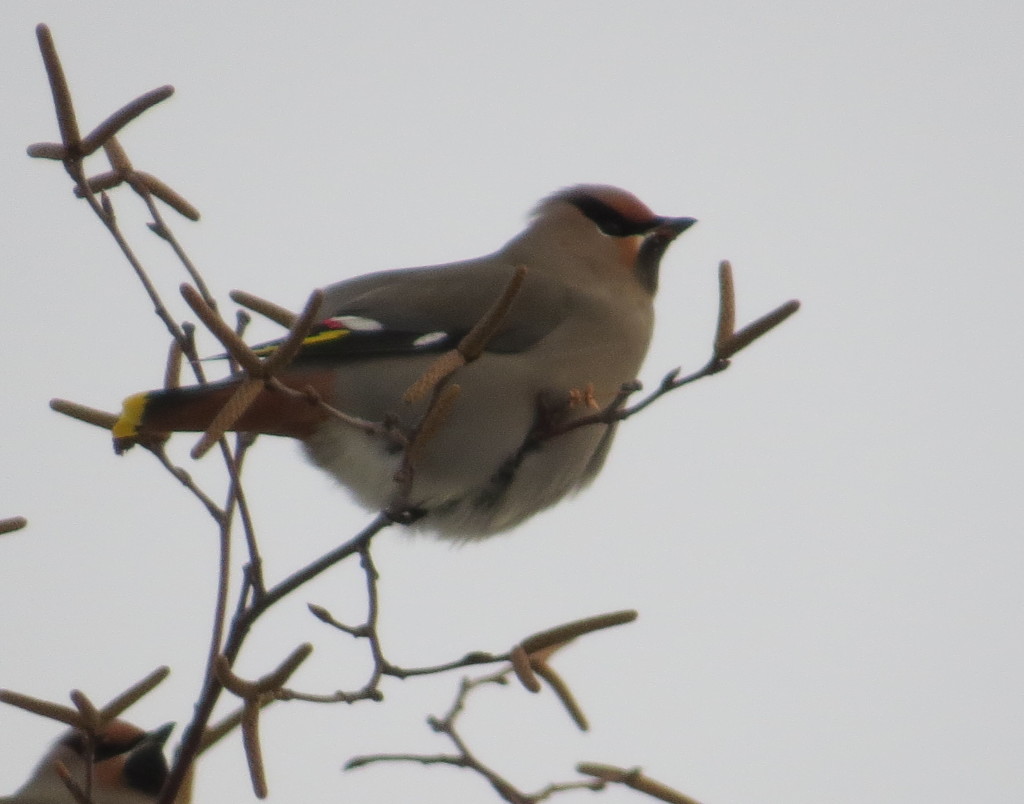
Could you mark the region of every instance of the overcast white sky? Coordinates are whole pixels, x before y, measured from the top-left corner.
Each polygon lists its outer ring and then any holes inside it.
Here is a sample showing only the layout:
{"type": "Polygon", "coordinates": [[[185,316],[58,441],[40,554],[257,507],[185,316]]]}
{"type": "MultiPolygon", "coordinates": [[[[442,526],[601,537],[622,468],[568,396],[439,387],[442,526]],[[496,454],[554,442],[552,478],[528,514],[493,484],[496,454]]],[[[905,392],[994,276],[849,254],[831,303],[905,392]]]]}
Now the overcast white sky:
{"type": "MultiPolygon", "coordinates": [[[[131,712],[145,727],[189,719],[203,657],[214,584],[215,536],[202,511],[141,451],[116,459],[104,434],[48,411],[53,395],[113,410],[127,393],[159,384],[166,338],[112,243],[71,189],[59,165],[26,158],[25,145],[57,136],[33,25],[51,24],[85,129],[140,92],[171,82],[178,92],[123,134],[134,163],[172,184],[204,212],[201,224],[173,223],[217,294],[238,286],[296,308],[313,287],[369,270],[458,259],[491,251],[519,229],[531,204],[551,190],[582,181],[621,184],[662,214],[699,217],[664,260],[658,330],[643,376],[652,386],[667,369],[704,362],[713,325],[717,260],[733,260],[744,321],[796,296],[805,308],[721,375],[668,397],[622,430],[606,471],[588,492],[506,536],[462,549],[392,530],[378,540],[385,642],[397,662],[417,665],[505,647],[532,631],[582,615],[636,607],[640,621],[577,644],[557,662],[592,719],[592,733],[579,735],[548,695],[491,689],[471,706],[464,729],[483,758],[525,790],[570,777],[578,759],[637,766],[709,804],[1024,800],[1024,564],[1021,415],[1024,9],[1020,3],[771,2],[251,3],[230,12],[200,4],[6,2],[0,34],[0,171],[7,200],[0,224],[4,423],[0,430],[0,516],[27,515],[30,528],[0,540],[0,686],[54,699],[79,686],[100,702],[163,663],[174,675],[131,712]]],[[[496,801],[481,779],[452,769],[389,766],[342,774],[339,766],[355,752],[448,750],[422,721],[450,704],[455,676],[387,685],[385,705],[275,707],[264,723],[271,801],[496,801]]],[[[286,443],[265,439],[250,457],[249,484],[272,579],[336,544],[370,519],[286,443]]],[[[363,590],[357,571],[343,567],[293,597],[257,628],[239,670],[257,676],[306,639],[318,646],[294,686],[320,693],[361,684],[365,655],[307,615],[308,600],[355,621],[363,590]]],[[[0,793],[15,789],[57,729],[35,717],[0,708],[0,793]]],[[[197,802],[249,800],[241,748],[234,739],[201,764],[197,802]]],[[[124,200],[123,216],[158,281],[172,299],[181,273],[124,200]]],[[[622,789],[594,801],[640,801],[622,789]]]]}

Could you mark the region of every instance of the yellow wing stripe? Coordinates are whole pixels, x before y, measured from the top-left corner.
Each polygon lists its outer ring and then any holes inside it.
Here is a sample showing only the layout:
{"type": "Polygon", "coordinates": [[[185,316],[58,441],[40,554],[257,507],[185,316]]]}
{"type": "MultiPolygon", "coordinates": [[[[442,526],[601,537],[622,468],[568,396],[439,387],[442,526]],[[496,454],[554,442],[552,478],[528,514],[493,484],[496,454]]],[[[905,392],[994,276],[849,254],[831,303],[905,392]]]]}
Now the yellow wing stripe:
{"type": "MultiPolygon", "coordinates": [[[[303,346],[313,345],[338,340],[350,334],[350,330],[346,329],[339,329],[335,330],[327,330],[304,338],[302,342],[303,346]]],[[[254,350],[255,355],[263,357],[273,353],[277,348],[277,344],[270,345],[254,350]]]]}

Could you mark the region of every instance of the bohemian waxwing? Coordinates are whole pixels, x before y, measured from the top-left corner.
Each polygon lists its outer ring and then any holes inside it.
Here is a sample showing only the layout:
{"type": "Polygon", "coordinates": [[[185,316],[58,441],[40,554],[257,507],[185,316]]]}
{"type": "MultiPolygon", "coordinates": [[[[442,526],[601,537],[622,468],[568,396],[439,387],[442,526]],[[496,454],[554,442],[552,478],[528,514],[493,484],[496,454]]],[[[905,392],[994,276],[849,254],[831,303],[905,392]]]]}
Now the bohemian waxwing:
{"type": "MultiPolygon", "coordinates": [[[[481,357],[457,370],[450,380],[462,389],[443,425],[416,451],[411,484],[401,489],[394,479],[404,457],[393,441],[332,418],[306,400],[265,389],[232,429],[300,438],[312,460],[350,489],[360,503],[375,511],[398,505],[418,516],[417,525],[461,540],[504,531],[586,485],[603,465],[615,427],[591,424],[545,440],[536,435],[609,404],[624,384],[636,378],[651,338],[660,259],[670,243],[696,221],[658,216],[632,194],[612,186],[584,185],[561,190],[539,202],[526,229],[490,256],[443,265],[371,273],[327,287],[315,326],[295,361],[277,378],[294,389],[313,389],[320,398],[345,413],[378,423],[390,417],[406,428],[415,427],[428,403],[405,404],[401,396],[444,351],[450,350],[499,298],[519,265],[527,268],[524,283],[481,357]]],[[[120,450],[142,437],[177,431],[203,431],[237,386],[237,378],[209,385],[150,392],[129,397],[113,433],[120,450]]]]}
{"type": "MultiPolygon", "coordinates": [[[[148,734],[126,721],[114,720],[100,734],[93,751],[92,784],[92,804],[148,804],[154,802],[168,775],[168,766],[163,753],[163,746],[173,727],[170,723],[148,734]]],[[[0,798],[0,804],[74,804],[75,799],[58,774],[56,763],[64,764],[79,787],[86,789],[87,768],[86,745],[82,732],[73,729],[60,738],[38,764],[28,781],[13,796],[0,798]]]]}

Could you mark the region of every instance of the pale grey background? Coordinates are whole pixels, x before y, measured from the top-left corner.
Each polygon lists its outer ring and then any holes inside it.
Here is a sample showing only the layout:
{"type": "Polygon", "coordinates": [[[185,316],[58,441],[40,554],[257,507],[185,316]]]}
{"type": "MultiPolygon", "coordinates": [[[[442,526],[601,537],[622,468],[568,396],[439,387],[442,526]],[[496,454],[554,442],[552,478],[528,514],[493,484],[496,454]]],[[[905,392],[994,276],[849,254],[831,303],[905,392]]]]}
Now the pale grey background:
{"type": "MultiPolygon", "coordinates": [[[[205,649],[215,553],[214,534],[200,509],[141,451],[117,460],[103,434],[50,413],[46,400],[60,395],[112,410],[123,395],[158,383],[166,339],[106,234],[71,192],[59,165],[28,160],[24,145],[57,136],[32,26],[51,23],[86,128],[138,93],[171,82],[178,92],[122,137],[137,165],[166,179],[204,211],[201,225],[174,224],[218,294],[237,286],[297,307],[312,287],[367,270],[477,256],[511,237],[539,196],[580,180],[621,184],[661,213],[700,218],[665,259],[657,336],[643,375],[651,385],[669,368],[705,360],[714,317],[716,261],[733,259],[744,321],[793,296],[805,309],[720,376],[670,397],[624,428],[607,470],[590,491],[506,537],[461,549],[392,531],[379,539],[384,635],[396,662],[447,660],[471,648],[501,649],[528,632],[578,616],[635,606],[639,623],[586,640],[558,660],[595,726],[581,737],[547,695],[491,690],[474,702],[464,729],[481,756],[526,790],[569,777],[577,759],[636,764],[709,804],[752,802],[1018,802],[1024,799],[1024,613],[1020,420],[1023,8],[1019,3],[772,2],[249,3],[229,12],[200,4],[6,2],[0,32],[0,171],[7,201],[0,225],[4,360],[0,514],[29,516],[31,529],[0,540],[0,685],[54,699],[79,686],[101,701],[163,662],[175,674],[133,712],[145,726],[188,718],[205,649]]],[[[448,706],[457,677],[387,685],[385,706],[278,705],[264,720],[271,801],[494,801],[481,779],[452,769],[397,766],[340,774],[345,758],[363,751],[448,750],[421,719],[448,706]]],[[[286,444],[265,440],[250,458],[249,480],[272,578],[335,544],[369,519],[286,444]]],[[[239,671],[258,676],[304,639],[318,646],[295,686],[321,692],[361,683],[365,655],[306,614],[308,600],[355,620],[362,594],[357,571],[336,570],[282,606],[257,629],[239,671]]],[[[56,729],[15,709],[0,709],[0,793],[14,789],[56,729]]],[[[250,793],[237,740],[208,757],[201,767],[197,801],[246,801],[250,793]]],[[[127,204],[122,214],[160,284],[172,297],[181,275],[127,204]]],[[[622,789],[599,800],[639,801],[622,789]]]]}

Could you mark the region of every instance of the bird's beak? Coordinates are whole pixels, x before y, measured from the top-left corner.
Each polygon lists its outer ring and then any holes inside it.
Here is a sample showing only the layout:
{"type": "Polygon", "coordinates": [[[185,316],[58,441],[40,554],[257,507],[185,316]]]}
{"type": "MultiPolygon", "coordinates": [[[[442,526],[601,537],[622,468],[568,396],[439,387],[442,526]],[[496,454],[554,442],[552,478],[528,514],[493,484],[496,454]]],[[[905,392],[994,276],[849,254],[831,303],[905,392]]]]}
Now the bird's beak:
{"type": "Polygon", "coordinates": [[[661,259],[670,244],[683,232],[697,222],[695,218],[660,218],[658,224],[645,235],[638,251],[636,262],[636,275],[643,286],[653,295],[657,291],[660,263],[661,259]]]}
{"type": "Polygon", "coordinates": [[[150,732],[144,737],[143,742],[162,747],[166,742],[175,726],[175,723],[170,722],[150,732]]]}
{"type": "Polygon", "coordinates": [[[661,218],[660,223],[656,228],[651,231],[649,236],[655,236],[661,238],[665,238],[670,241],[674,239],[697,222],[695,218],[681,217],[679,218],[661,218]]]}
{"type": "Polygon", "coordinates": [[[165,784],[169,772],[167,762],[163,752],[163,747],[175,724],[168,723],[146,734],[140,742],[126,754],[122,772],[125,785],[131,790],[140,792],[155,798],[165,784]]]}

